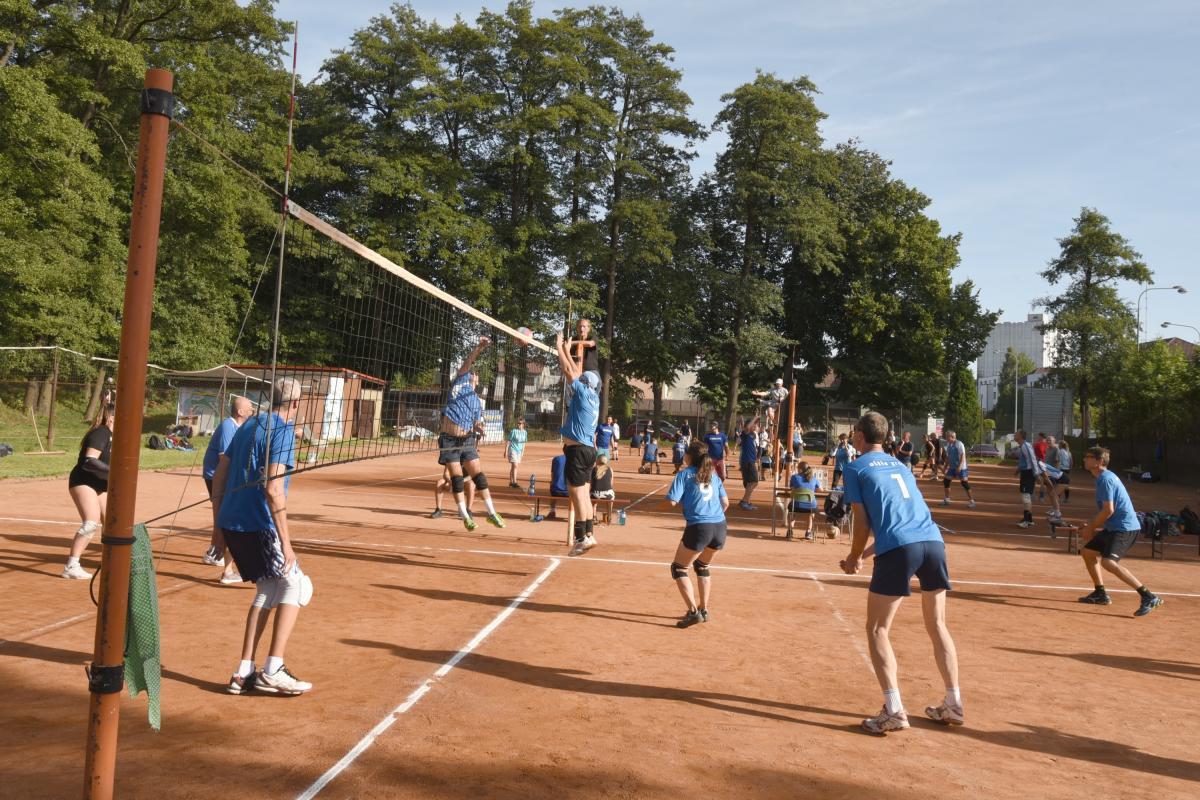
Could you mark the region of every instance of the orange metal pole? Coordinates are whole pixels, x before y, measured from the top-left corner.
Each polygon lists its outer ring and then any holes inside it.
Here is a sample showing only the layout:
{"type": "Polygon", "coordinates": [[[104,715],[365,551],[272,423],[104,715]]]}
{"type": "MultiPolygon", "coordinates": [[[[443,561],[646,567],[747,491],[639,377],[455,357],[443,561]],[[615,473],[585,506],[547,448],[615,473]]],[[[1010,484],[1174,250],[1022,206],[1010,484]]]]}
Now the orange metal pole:
{"type": "Polygon", "coordinates": [[[93,662],[89,670],[90,702],[83,797],[107,800],[113,797],[118,736],[120,693],[124,684],[123,670],[134,519],[151,317],[169,125],[174,106],[173,75],[167,70],[151,69],[146,72],[142,94],[139,150],[135,179],[117,383],[117,407],[112,446],[108,498],[102,536],[102,566],[99,581],[99,601],[93,662]]]}

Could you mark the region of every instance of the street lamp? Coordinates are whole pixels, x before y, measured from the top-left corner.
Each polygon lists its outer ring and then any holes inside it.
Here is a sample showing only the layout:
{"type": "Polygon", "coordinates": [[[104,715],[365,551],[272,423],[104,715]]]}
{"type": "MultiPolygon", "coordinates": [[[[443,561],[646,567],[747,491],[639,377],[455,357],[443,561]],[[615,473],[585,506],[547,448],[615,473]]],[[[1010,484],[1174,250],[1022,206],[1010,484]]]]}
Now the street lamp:
{"type": "Polygon", "coordinates": [[[1167,322],[1161,322],[1161,328],[1176,327],[1180,327],[1192,330],[1196,335],[1199,341],[1200,339],[1200,329],[1190,325],[1167,322]]]}
{"type": "Polygon", "coordinates": [[[1173,290],[1181,294],[1187,293],[1187,289],[1180,285],[1174,285],[1170,286],[1161,286],[1149,287],[1143,290],[1138,296],[1136,305],[1137,321],[1137,325],[1135,333],[1135,344],[1140,343],[1141,324],[1140,323],[1140,315],[1142,299],[1148,292],[1158,290],[1173,290]]]}

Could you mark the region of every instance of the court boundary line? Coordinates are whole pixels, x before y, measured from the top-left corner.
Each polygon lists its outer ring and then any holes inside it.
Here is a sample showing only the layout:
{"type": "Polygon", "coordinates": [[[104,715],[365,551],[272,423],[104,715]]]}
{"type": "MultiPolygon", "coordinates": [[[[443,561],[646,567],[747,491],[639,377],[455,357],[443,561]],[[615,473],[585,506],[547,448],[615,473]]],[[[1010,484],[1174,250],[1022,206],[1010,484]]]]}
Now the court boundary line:
{"type": "Polygon", "coordinates": [[[530,597],[533,593],[563,563],[561,558],[549,556],[540,556],[551,561],[544,571],[483,628],[461,649],[426,679],[352,747],[348,752],[298,796],[296,800],[311,800],[346,769],[404,714],[408,712],[464,659],[480,645],[530,597]]]}

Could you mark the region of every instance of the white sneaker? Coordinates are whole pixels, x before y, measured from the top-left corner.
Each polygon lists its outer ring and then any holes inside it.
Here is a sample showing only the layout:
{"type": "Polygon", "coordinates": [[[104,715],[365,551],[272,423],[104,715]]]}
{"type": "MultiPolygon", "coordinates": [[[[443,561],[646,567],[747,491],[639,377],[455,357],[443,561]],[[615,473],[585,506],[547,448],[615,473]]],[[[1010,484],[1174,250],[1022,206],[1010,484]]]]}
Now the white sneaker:
{"type": "Polygon", "coordinates": [[[947,498],[946,498],[942,500],[940,505],[944,507],[949,506],[951,505],[951,501],[947,498]]]}
{"type": "Polygon", "coordinates": [[[974,501],[970,501],[967,505],[968,510],[969,509],[974,509],[976,508],[976,504],[974,501]]]}
{"type": "Polygon", "coordinates": [[[586,544],[586,539],[575,540],[568,552],[568,556],[572,557],[582,555],[588,548],[586,544]]]}
{"type": "Polygon", "coordinates": [[[589,550],[597,545],[598,543],[594,535],[589,533],[585,537],[583,541],[585,550],[589,550]]]}
{"type": "Polygon", "coordinates": [[[225,565],[225,561],[223,557],[217,557],[219,555],[215,549],[209,548],[205,553],[202,560],[204,564],[223,567],[225,565]]]}
{"type": "Polygon", "coordinates": [[[1035,523],[1031,521],[1027,520],[1023,520],[1022,522],[1018,523],[1019,527],[1024,528],[1028,528],[1033,527],[1035,523]]]}
{"type": "Polygon", "coordinates": [[[260,692],[288,695],[299,695],[314,688],[312,684],[298,679],[287,670],[286,666],[281,666],[275,673],[269,674],[264,671],[258,672],[253,687],[260,692]]]}
{"type": "Polygon", "coordinates": [[[79,563],[65,565],[61,573],[61,577],[66,579],[85,580],[92,578],[92,573],[87,572],[79,563]]]}
{"type": "Polygon", "coordinates": [[[234,570],[234,572],[223,573],[219,581],[223,585],[232,585],[241,583],[243,580],[238,572],[234,570]]]}

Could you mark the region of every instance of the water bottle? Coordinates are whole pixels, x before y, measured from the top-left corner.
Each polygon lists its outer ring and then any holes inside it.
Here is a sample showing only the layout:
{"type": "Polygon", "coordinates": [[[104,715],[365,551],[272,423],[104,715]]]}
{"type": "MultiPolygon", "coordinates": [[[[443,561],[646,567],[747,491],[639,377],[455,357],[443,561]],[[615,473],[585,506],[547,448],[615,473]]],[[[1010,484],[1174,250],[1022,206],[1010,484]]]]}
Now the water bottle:
{"type": "Polygon", "coordinates": [[[528,496],[536,496],[536,479],[534,474],[531,474],[529,479],[528,496]]]}
{"type": "Polygon", "coordinates": [[[626,523],[626,513],[623,508],[618,511],[618,525],[624,526],[626,523]]]}
{"type": "Polygon", "coordinates": [[[537,521],[535,513],[534,506],[530,506],[530,512],[529,519],[532,523],[537,521]]]}

